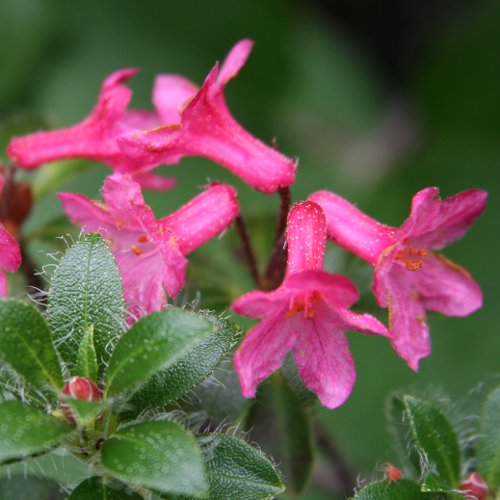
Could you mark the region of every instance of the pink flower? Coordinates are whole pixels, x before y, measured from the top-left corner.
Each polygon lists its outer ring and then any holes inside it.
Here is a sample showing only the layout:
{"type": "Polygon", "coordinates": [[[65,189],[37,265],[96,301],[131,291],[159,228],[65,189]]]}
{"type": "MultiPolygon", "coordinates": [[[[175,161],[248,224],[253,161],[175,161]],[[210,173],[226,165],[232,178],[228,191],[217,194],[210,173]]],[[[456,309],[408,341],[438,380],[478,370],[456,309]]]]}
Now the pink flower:
{"type": "MultiPolygon", "coordinates": [[[[179,76],[165,75],[157,77],[154,96],[161,96],[169,100],[165,107],[172,108],[170,99],[176,100],[178,105],[182,104],[180,116],[176,117],[160,115],[165,125],[147,132],[132,132],[119,138],[118,142],[124,152],[136,160],[145,164],[159,164],[171,161],[172,156],[177,157],[191,155],[207,157],[223,166],[254,188],[266,193],[273,193],[281,187],[288,187],[294,182],[296,167],[295,162],[260,141],[250,134],[236,122],[228,109],[223,93],[225,85],[237,74],[246,61],[253,44],[250,40],[242,40],[233,47],[219,71],[217,63],[207,76],[203,85],[199,90],[189,81],[179,76]]],[[[155,102],[158,108],[160,97],[155,102]]]]}
{"type": "Polygon", "coordinates": [[[132,314],[136,317],[163,308],[166,302],[165,291],[172,297],[178,294],[185,282],[185,274],[187,263],[185,256],[229,227],[239,211],[236,191],[230,186],[219,184],[212,185],[174,213],[157,221],[150,207],[145,204],[139,184],[129,176],[114,174],[106,179],[102,191],[106,204],[92,201],[78,194],[58,193],[67,214],[72,221],[81,225],[86,232],[97,232],[110,241],[112,251],[121,273],[126,301],[132,314]]]}
{"type": "Polygon", "coordinates": [[[317,395],[324,406],[334,408],[342,404],[350,394],[355,380],[355,371],[344,330],[355,330],[371,334],[387,335],[387,331],[384,325],[368,314],[355,314],[347,309],[359,298],[355,286],[345,277],[328,273],[322,270],[326,235],[326,223],[324,214],[320,207],[314,203],[306,201],[294,205],[289,215],[287,236],[288,250],[287,272],[281,287],[271,292],[253,291],[239,298],[232,305],[232,309],[239,314],[255,318],[261,318],[260,322],[250,330],[235,355],[235,366],[239,376],[242,392],[245,397],[253,397],[258,384],[281,366],[287,353],[291,350],[300,375],[305,385],[317,395]]]}
{"type": "MultiPolygon", "coordinates": [[[[2,268],[8,271],[13,272],[19,268],[21,263],[21,254],[18,242],[14,239],[4,226],[0,222],[0,296],[7,296],[7,280],[2,268]]],[[[0,172],[0,194],[3,189],[4,183],[3,175],[0,172]]]]}
{"type": "Polygon", "coordinates": [[[426,310],[436,311],[449,316],[466,316],[482,306],[482,294],[478,285],[465,270],[435,252],[451,242],[464,236],[472,222],[482,213],[486,203],[487,193],[479,190],[467,190],[441,202],[437,188],[427,188],[417,193],[413,198],[410,216],[399,229],[381,224],[367,216],[341,197],[326,191],[316,192],[309,198],[320,205],[326,214],[328,236],[339,244],[368,262],[375,268],[373,289],[379,304],[389,309],[389,338],[395,350],[414,371],[418,370],[419,360],[430,353],[429,327],[426,321],[426,310]]]}
{"type": "MultiPolygon", "coordinates": [[[[124,69],[112,73],[104,82],[96,105],[88,117],[78,124],[54,131],[39,132],[11,140],[7,148],[7,155],[23,168],[32,169],[49,162],[67,158],[87,158],[108,164],[118,172],[132,174],[143,187],[162,190],[171,188],[175,184],[175,179],[162,177],[148,172],[154,166],[129,158],[123,154],[117,144],[117,136],[132,130],[151,128],[161,125],[161,119],[168,111],[160,108],[155,113],[141,110],[126,110],[133,92],[123,83],[136,73],[137,69],[124,69]]],[[[164,163],[176,163],[180,157],[175,157],[164,163]]],[[[169,110],[174,118],[175,113],[169,110]]]]}

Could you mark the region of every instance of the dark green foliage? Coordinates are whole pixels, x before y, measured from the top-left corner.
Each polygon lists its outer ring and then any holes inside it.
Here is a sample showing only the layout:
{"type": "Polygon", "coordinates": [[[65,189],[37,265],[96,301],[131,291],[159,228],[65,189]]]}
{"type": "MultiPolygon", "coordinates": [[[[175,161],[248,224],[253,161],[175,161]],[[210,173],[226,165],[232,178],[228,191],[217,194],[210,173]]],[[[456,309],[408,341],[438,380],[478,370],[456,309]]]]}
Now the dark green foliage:
{"type": "Polygon", "coordinates": [[[63,420],[54,417],[37,408],[29,406],[17,401],[0,402],[0,462],[24,457],[46,451],[72,432],[72,428],[63,420]]]}
{"type": "Polygon", "coordinates": [[[34,387],[41,388],[50,388],[54,391],[62,387],[63,381],[58,358],[54,348],[49,330],[45,321],[34,305],[13,299],[0,299],[0,357],[30,384],[34,387]]]}

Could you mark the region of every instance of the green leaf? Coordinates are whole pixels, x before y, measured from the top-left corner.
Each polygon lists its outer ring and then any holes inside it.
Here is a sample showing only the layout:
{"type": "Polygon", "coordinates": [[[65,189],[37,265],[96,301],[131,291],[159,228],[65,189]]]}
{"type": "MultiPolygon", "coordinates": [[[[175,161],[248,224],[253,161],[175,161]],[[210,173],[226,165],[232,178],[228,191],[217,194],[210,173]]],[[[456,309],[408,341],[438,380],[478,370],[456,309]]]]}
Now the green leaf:
{"type": "Polygon", "coordinates": [[[200,445],[205,458],[210,489],[209,500],[256,500],[273,498],[284,491],[284,487],[276,470],[271,462],[261,452],[239,439],[230,436],[213,434],[197,439],[200,445]]]}
{"type": "Polygon", "coordinates": [[[403,402],[413,438],[417,448],[435,468],[438,476],[452,488],[457,486],[460,478],[460,452],[457,438],[453,428],[441,410],[427,402],[410,396],[403,396],[403,402]]]}
{"type": "Polygon", "coordinates": [[[131,484],[153,489],[163,493],[168,493],[193,496],[199,498],[205,498],[208,491],[208,484],[206,479],[202,455],[194,437],[177,423],[165,421],[153,421],[131,425],[121,429],[109,438],[105,443],[101,451],[102,464],[108,473],[117,478],[131,484]]]}
{"type": "Polygon", "coordinates": [[[80,460],[66,450],[60,449],[56,449],[40,456],[30,457],[22,461],[6,466],[0,467],[0,476],[26,475],[27,471],[30,475],[40,478],[54,481],[70,489],[76,487],[79,483],[92,476],[93,472],[89,464],[80,460]]]}
{"type": "Polygon", "coordinates": [[[401,479],[401,480],[391,482],[387,480],[375,482],[369,484],[356,493],[354,500],[430,500],[436,498],[433,494],[422,492],[418,484],[408,479],[401,479]]]}
{"type": "Polygon", "coordinates": [[[421,490],[427,492],[440,492],[449,493],[451,492],[450,487],[447,483],[442,480],[437,474],[430,473],[425,475],[421,483],[421,490]]]}
{"type": "Polygon", "coordinates": [[[91,324],[86,327],[78,350],[76,362],[75,373],[77,375],[96,382],[98,377],[98,365],[96,352],[94,342],[94,325],[91,324]]]}
{"type": "Polygon", "coordinates": [[[26,474],[17,474],[10,477],[0,478],[0,498],[7,500],[63,500],[66,496],[60,491],[60,486],[56,483],[48,480],[30,476],[26,477],[26,474]]]}
{"type": "Polygon", "coordinates": [[[195,388],[189,395],[189,400],[182,403],[182,407],[185,411],[193,413],[202,412],[210,422],[212,428],[220,424],[228,425],[237,421],[242,415],[249,404],[248,400],[242,397],[238,376],[233,367],[233,356],[230,354],[221,361],[209,380],[195,388]]]}
{"type": "Polygon", "coordinates": [[[63,385],[63,381],[59,361],[46,323],[40,313],[34,305],[12,299],[1,299],[0,304],[0,357],[28,382],[36,387],[51,386],[59,390],[63,385]]]}
{"type": "Polygon", "coordinates": [[[484,405],[480,421],[480,430],[477,445],[477,467],[480,474],[488,483],[493,490],[500,488],[500,387],[497,387],[489,396],[484,405]]]}
{"type": "Polygon", "coordinates": [[[172,307],[164,311],[156,312],[142,318],[127,332],[118,341],[111,357],[106,374],[105,385],[107,394],[112,395],[119,393],[133,386],[144,382],[158,371],[168,369],[184,355],[192,349],[202,340],[213,332],[215,328],[210,322],[201,315],[172,307]]]}
{"type": "Polygon", "coordinates": [[[123,330],[124,307],[122,286],[119,272],[115,262],[104,240],[98,234],[90,234],[67,251],[54,273],[48,296],[48,320],[53,334],[57,340],[58,350],[65,361],[69,363],[71,370],[77,359],[80,346],[88,329],[93,325],[93,333],[97,358],[101,371],[109,356],[107,348],[109,343],[117,339],[123,330]]]}
{"type": "Polygon", "coordinates": [[[128,489],[124,485],[106,482],[106,484],[101,477],[92,477],[79,484],[78,486],[71,494],[68,498],[68,500],[143,500],[142,496],[128,489]]]}
{"type": "Polygon", "coordinates": [[[182,357],[169,368],[156,374],[142,387],[138,390],[127,403],[134,409],[126,414],[130,416],[146,409],[163,406],[173,402],[195,387],[212,374],[220,360],[233,345],[242,338],[244,332],[240,327],[228,321],[212,316],[203,316],[213,324],[215,328],[210,335],[182,357]]]}
{"type": "Polygon", "coordinates": [[[0,404],[0,461],[20,458],[47,450],[57,443],[73,430],[68,424],[36,408],[25,405],[17,401],[8,401],[0,404]]]}
{"type": "Polygon", "coordinates": [[[258,400],[249,413],[245,427],[250,430],[250,439],[258,443],[263,450],[280,464],[280,468],[286,483],[287,493],[298,495],[305,487],[311,472],[313,460],[313,443],[311,425],[309,418],[298,398],[285,382],[280,374],[275,374],[259,388],[258,400]]]}
{"type": "Polygon", "coordinates": [[[408,466],[416,476],[422,474],[420,457],[412,439],[405,413],[406,409],[400,394],[394,394],[388,397],[386,408],[386,415],[389,425],[389,429],[392,435],[395,445],[396,450],[400,458],[401,462],[408,466]]]}
{"type": "Polygon", "coordinates": [[[88,427],[89,425],[93,425],[97,416],[110,406],[105,402],[93,402],[82,400],[74,399],[70,397],[65,397],[64,401],[71,411],[71,413],[78,425],[82,427],[88,427]]]}

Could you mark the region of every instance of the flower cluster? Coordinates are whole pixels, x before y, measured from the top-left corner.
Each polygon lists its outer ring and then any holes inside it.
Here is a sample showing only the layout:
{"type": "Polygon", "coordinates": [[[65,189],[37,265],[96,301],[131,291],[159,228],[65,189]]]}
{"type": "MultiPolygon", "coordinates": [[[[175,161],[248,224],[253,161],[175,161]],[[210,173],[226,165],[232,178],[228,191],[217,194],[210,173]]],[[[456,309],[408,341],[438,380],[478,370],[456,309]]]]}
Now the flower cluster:
{"type": "MultiPolygon", "coordinates": [[[[426,320],[427,309],[451,316],[469,315],[482,305],[481,289],[465,270],[436,253],[448,243],[462,237],[486,205],[486,192],[471,189],[441,202],[437,188],[427,188],[414,195],[410,216],[399,229],[380,224],[334,193],[323,190],[292,206],[288,214],[286,231],[275,240],[283,258],[270,262],[284,263],[282,284],[274,283],[271,291],[255,290],[235,300],[231,307],[236,313],[258,319],[235,354],[235,363],[244,397],[254,397],[257,385],[280,367],[290,350],[303,382],[329,409],[341,405],[351,392],[356,375],[344,331],[351,330],[388,337],[396,352],[416,371],[420,359],[430,353],[429,329],[426,320]],[[369,263],[374,269],[373,291],[380,306],[389,310],[388,328],[370,314],[355,314],[348,309],[359,298],[355,286],[344,276],[332,274],[322,268],[327,237],[369,263]]],[[[224,87],[241,70],[252,48],[252,41],[242,40],[231,51],[222,66],[214,65],[200,88],[180,75],[158,75],[153,90],[154,111],[128,110],[131,92],[124,84],[137,70],[128,68],[111,74],[104,82],[95,108],[83,122],[65,129],[38,133],[13,139],[6,152],[20,168],[31,169],[56,159],[80,157],[104,162],[114,170],[102,187],[103,204],[73,193],[58,193],[68,217],[88,232],[99,232],[107,239],[120,270],[131,321],[161,308],[184,287],[188,254],[228,228],[239,215],[236,189],[226,184],[213,183],[175,212],[157,220],[142,196],[142,188],[165,190],[173,187],[174,179],[158,176],[151,171],[160,164],[176,164],[186,155],[206,157],[230,171],[256,190],[269,194],[285,191],[295,182],[297,163],[251,135],[233,118],[224,99],[224,87]]],[[[12,271],[20,265],[19,247],[0,225],[1,266],[12,271]]],[[[5,278],[0,272],[0,293],[5,294],[5,278]]]]}

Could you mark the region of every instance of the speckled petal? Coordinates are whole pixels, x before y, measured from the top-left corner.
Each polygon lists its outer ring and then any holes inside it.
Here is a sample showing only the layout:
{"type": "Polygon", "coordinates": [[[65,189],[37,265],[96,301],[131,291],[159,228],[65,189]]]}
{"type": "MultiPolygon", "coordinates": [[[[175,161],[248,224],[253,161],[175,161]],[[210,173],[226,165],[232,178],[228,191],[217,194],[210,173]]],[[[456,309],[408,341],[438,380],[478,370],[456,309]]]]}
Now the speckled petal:
{"type": "Polygon", "coordinates": [[[122,225],[128,228],[146,233],[153,231],[156,223],[153,212],[149,206],[145,204],[140,185],[130,176],[118,174],[113,174],[106,178],[102,190],[102,194],[109,212],[114,218],[118,226],[122,225]]]}
{"type": "Polygon", "coordinates": [[[323,211],[319,205],[310,201],[295,203],[289,212],[287,224],[287,244],[288,248],[287,271],[287,276],[307,270],[317,270],[322,269],[326,240],[326,220],[323,211]]]}
{"type": "Polygon", "coordinates": [[[243,41],[234,48],[219,74],[217,64],[209,73],[203,85],[183,109],[180,122],[155,129],[143,134],[139,133],[126,134],[118,139],[118,143],[123,152],[134,160],[148,165],[166,163],[172,163],[172,159],[187,155],[207,157],[224,167],[256,189],[266,193],[273,193],[281,187],[289,186],[294,182],[296,167],[295,162],[252,136],[236,122],[228,110],[223,93],[224,84],[237,73],[247,56],[251,46],[250,41],[243,41]]]}
{"type": "Polygon", "coordinates": [[[424,304],[420,298],[411,271],[399,266],[394,266],[386,280],[389,314],[389,338],[395,350],[408,364],[413,370],[418,371],[419,360],[429,355],[431,350],[429,331],[424,304]]]}
{"type": "Polygon", "coordinates": [[[326,217],[328,237],[338,244],[374,266],[383,250],[394,243],[395,228],[381,224],[366,215],[353,205],[341,197],[329,191],[319,191],[309,196],[309,200],[313,201],[322,207],[326,217]]]}
{"type": "Polygon", "coordinates": [[[79,124],[67,128],[46,132],[40,132],[11,140],[7,149],[7,155],[23,168],[30,169],[35,168],[44,163],[56,160],[79,157],[93,159],[113,165],[122,161],[123,156],[116,145],[116,124],[124,115],[131,96],[131,91],[122,83],[136,73],[136,69],[125,69],[116,72],[109,76],[103,84],[98,101],[90,115],[79,124]]]}
{"type": "Polygon", "coordinates": [[[236,191],[232,186],[221,184],[214,184],[198,195],[178,210],[157,222],[159,225],[169,229],[173,234],[182,253],[186,255],[228,228],[239,213],[239,208],[236,191]]]}
{"type": "Polygon", "coordinates": [[[255,291],[247,293],[232,302],[231,309],[235,312],[241,315],[253,318],[262,318],[270,314],[273,309],[277,307],[277,304],[288,303],[288,300],[291,294],[281,287],[276,290],[269,292],[255,291]]]}
{"type": "Polygon", "coordinates": [[[116,231],[116,223],[104,204],[97,203],[89,199],[82,195],[71,193],[58,193],[58,196],[68,217],[72,222],[81,226],[87,232],[104,232],[108,238],[116,231]]]}
{"type": "Polygon", "coordinates": [[[351,393],[356,376],[354,364],[349,348],[347,340],[342,330],[342,324],[335,312],[325,304],[316,307],[316,313],[313,319],[305,319],[300,315],[296,315],[301,324],[297,327],[298,337],[293,350],[293,356],[300,376],[305,385],[313,392],[317,394],[322,404],[326,407],[332,409],[337,407],[344,403],[351,393]]]}
{"type": "Polygon", "coordinates": [[[347,308],[359,300],[359,294],[355,285],[346,276],[329,273],[319,270],[307,271],[288,275],[280,288],[289,293],[297,295],[304,293],[305,290],[318,291],[321,295],[332,307],[347,308]]]}
{"type": "Polygon", "coordinates": [[[235,368],[238,373],[243,397],[250,398],[254,396],[258,384],[282,366],[285,356],[295,343],[298,330],[296,327],[297,319],[286,317],[287,305],[274,308],[269,315],[258,324],[249,330],[243,342],[235,354],[234,361],[235,368]]]}
{"type": "Polygon", "coordinates": [[[428,188],[415,195],[412,204],[411,215],[401,228],[399,238],[409,238],[414,245],[418,247],[437,249],[441,249],[449,243],[463,237],[477,217],[482,214],[486,206],[487,192],[480,190],[468,190],[441,201],[439,197],[439,191],[435,188],[428,188]]]}
{"type": "Polygon", "coordinates": [[[482,293],[480,288],[467,271],[439,254],[431,254],[426,257],[424,266],[414,277],[422,301],[425,305],[426,309],[436,311],[449,316],[467,316],[482,306],[482,293]]]}
{"type": "Polygon", "coordinates": [[[0,222],[0,267],[12,272],[17,270],[21,263],[21,254],[19,244],[14,238],[4,227],[0,222]]]}

